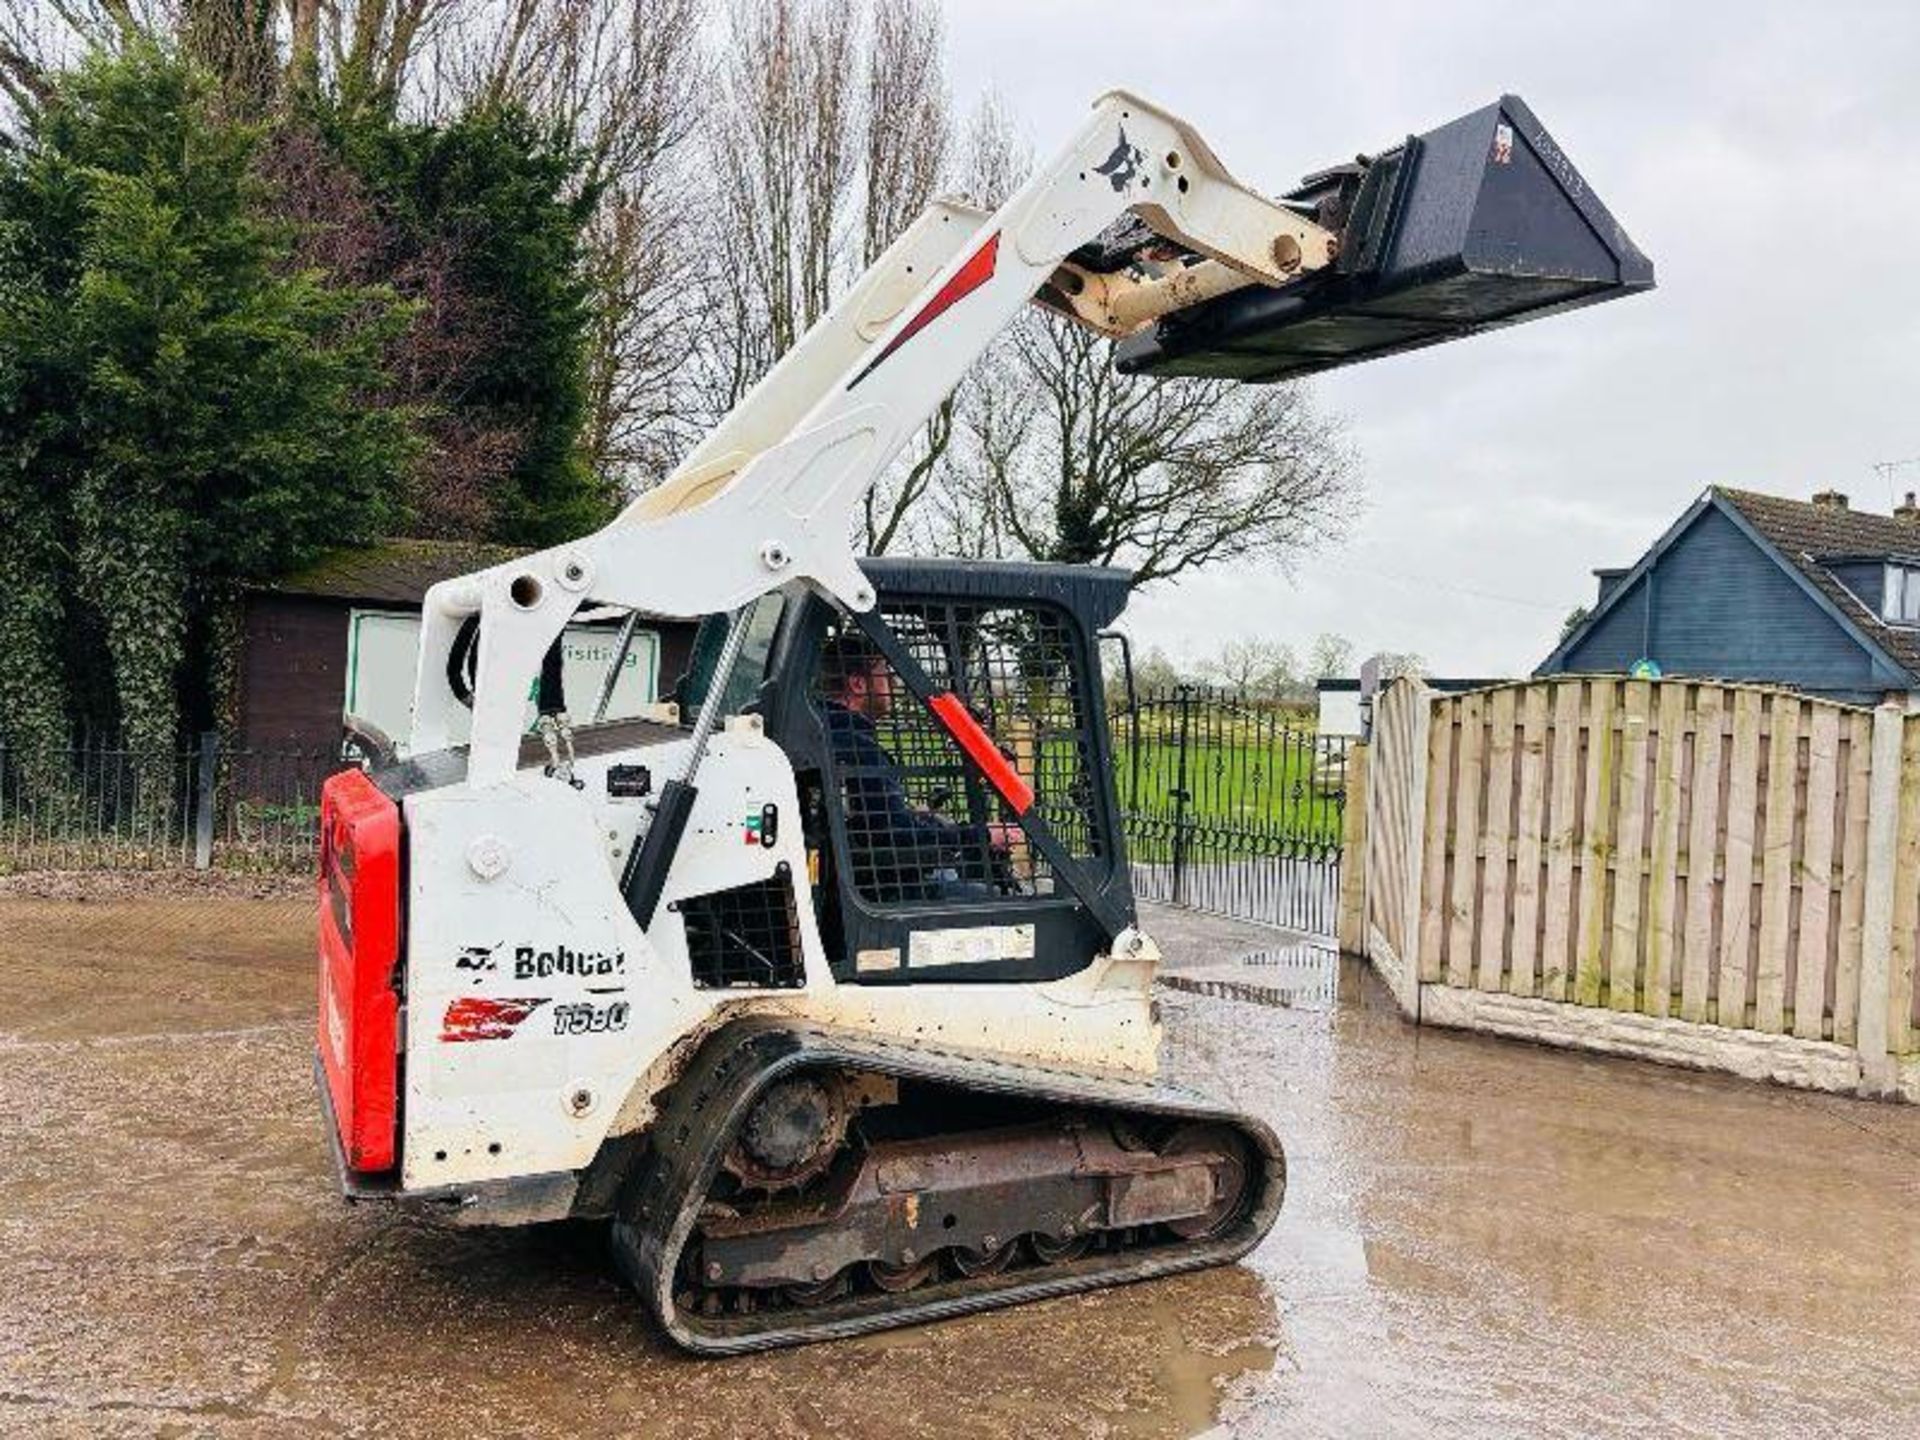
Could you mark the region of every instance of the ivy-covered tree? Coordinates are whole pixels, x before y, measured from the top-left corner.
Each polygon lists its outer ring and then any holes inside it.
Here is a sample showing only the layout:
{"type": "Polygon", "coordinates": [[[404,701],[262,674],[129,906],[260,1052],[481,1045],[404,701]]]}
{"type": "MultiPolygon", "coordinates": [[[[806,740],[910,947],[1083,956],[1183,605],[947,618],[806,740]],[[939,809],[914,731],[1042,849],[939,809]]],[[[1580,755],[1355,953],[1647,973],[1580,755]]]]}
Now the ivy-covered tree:
{"type": "Polygon", "coordinates": [[[0,737],[21,753],[27,779],[38,791],[47,788],[53,753],[66,741],[67,723],[61,646],[66,555],[62,540],[59,454],[63,428],[44,408],[45,399],[65,389],[33,344],[47,333],[45,288],[28,257],[37,239],[26,225],[0,217],[0,515],[6,516],[7,540],[0,547],[0,590],[8,599],[0,608],[0,737]]]}
{"type": "Polygon", "coordinates": [[[580,443],[589,403],[587,351],[595,311],[583,236],[598,200],[598,186],[582,182],[583,157],[512,103],[485,103],[441,125],[402,123],[376,113],[333,110],[317,117],[321,133],[365,190],[371,204],[372,242],[362,263],[430,302],[403,380],[426,401],[429,444],[417,510],[419,532],[530,545],[556,543],[604,524],[617,504],[616,487],[587,464],[580,443]],[[482,493],[457,493],[462,482],[482,493]]]}
{"type": "MultiPolygon", "coordinates": [[[[292,228],[272,214],[253,163],[262,132],[219,112],[210,80],[180,56],[141,43],[60,76],[18,148],[0,154],[0,294],[8,308],[0,337],[0,470],[37,517],[36,554],[6,557],[40,579],[34,615],[8,619],[8,628],[101,638],[118,713],[83,717],[115,725],[134,748],[162,749],[176,742],[184,719],[205,725],[215,712],[214,614],[237,581],[291,568],[330,546],[379,535],[395,519],[398,488],[416,445],[405,409],[366,401],[390,386],[382,354],[408,322],[409,310],[387,287],[339,284],[292,264],[292,228]]],[[[0,655],[8,686],[37,696],[28,721],[10,703],[0,714],[5,731],[44,745],[67,710],[43,649],[0,655]]]]}

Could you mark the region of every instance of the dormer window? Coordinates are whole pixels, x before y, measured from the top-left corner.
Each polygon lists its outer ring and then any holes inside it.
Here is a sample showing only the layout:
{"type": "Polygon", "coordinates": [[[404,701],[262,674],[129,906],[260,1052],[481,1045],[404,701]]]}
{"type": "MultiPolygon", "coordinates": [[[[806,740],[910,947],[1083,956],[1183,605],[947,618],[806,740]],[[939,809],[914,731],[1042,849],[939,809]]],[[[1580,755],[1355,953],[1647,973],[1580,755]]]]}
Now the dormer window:
{"type": "Polygon", "coordinates": [[[1888,623],[1920,625],[1920,567],[1888,563],[1885,568],[1882,610],[1882,616],[1888,623]]]}

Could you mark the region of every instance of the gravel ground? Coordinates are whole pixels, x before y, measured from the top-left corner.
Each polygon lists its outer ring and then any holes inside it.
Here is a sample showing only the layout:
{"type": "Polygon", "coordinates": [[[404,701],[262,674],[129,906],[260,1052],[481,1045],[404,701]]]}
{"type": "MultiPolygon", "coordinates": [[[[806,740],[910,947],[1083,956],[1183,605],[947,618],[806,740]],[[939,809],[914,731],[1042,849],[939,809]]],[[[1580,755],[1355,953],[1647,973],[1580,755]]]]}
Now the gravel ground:
{"type": "Polygon", "coordinates": [[[1242,1266],[839,1344],[725,1362],[691,1362],[666,1349],[607,1270],[597,1231],[568,1225],[512,1233],[452,1233],[336,1201],[311,1090],[311,909],[304,880],[252,897],[250,878],[199,881],[184,889],[12,877],[0,892],[0,1432],[37,1435],[596,1434],[759,1437],[1296,1435],[1913,1434],[1920,1420],[1920,1114],[1405,1027],[1370,977],[1270,931],[1159,911],[1148,918],[1169,952],[1167,1070],[1267,1116],[1289,1141],[1290,1202],[1273,1236],[1242,1266]]]}

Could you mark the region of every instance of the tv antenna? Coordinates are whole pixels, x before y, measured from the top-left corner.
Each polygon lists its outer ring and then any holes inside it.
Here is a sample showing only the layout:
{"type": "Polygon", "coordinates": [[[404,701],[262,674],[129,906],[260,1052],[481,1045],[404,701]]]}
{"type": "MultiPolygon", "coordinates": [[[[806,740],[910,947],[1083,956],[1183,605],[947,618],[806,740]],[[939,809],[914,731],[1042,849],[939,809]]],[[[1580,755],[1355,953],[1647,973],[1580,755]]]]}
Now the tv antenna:
{"type": "Polygon", "coordinates": [[[1886,487],[1889,510],[1893,509],[1897,503],[1895,492],[1895,478],[1898,472],[1907,467],[1920,467],[1920,456],[1903,459],[1874,462],[1871,469],[1884,481],[1886,487]]]}

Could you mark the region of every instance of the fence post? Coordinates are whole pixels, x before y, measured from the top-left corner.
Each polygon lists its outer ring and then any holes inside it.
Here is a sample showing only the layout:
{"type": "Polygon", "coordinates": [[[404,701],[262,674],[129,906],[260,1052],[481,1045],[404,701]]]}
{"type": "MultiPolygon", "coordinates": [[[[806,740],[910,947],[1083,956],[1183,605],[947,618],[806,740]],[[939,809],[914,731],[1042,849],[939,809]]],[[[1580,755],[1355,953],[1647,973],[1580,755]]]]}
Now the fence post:
{"type": "Polygon", "coordinates": [[[1920,877],[1897,875],[1897,847],[1906,713],[1900,705],[1888,703],[1874,710],[1868,801],[1867,869],[1864,891],[1861,961],[1859,969],[1856,1043],[1860,1059],[1862,1094],[1884,1095],[1892,1090],[1896,1075],[1889,1051],[1889,989],[1896,882],[1920,883],[1920,877]]]}
{"type": "Polygon", "coordinates": [[[1368,823],[1369,745],[1362,740],[1348,744],[1345,764],[1339,907],[1336,934],[1338,948],[1346,954],[1365,955],[1367,947],[1367,875],[1368,823]]]}
{"type": "Polygon", "coordinates": [[[202,732],[199,738],[197,772],[195,822],[195,869],[206,870],[211,866],[215,811],[215,782],[218,742],[217,731],[202,732]]]}
{"type": "Polygon", "coordinates": [[[1179,713],[1178,726],[1176,784],[1173,794],[1175,805],[1173,825],[1172,871],[1172,904],[1184,904],[1184,877],[1187,841],[1186,815],[1188,799],[1188,749],[1192,686],[1184,683],[1177,687],[1179,713]]]}
{"type": "Polygon", "coordinates": [[[1400,682],[1408,686],[1413,710],[1410,730],[1406,822],[1408,827],[1401,965],[1402,982],[1401,1009],[1417,1024],[1420,1018],[1423,962],[1421,951],[1424,857],[1429,824],[1428,807],[1429,751],[1434,693],[1416,676],[1400,682]]]}

